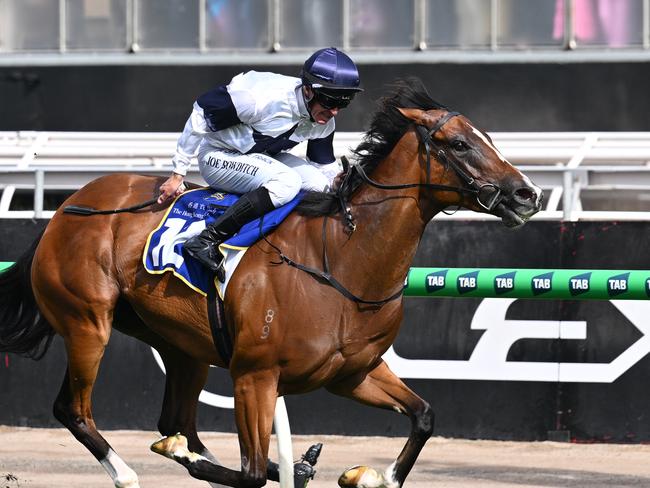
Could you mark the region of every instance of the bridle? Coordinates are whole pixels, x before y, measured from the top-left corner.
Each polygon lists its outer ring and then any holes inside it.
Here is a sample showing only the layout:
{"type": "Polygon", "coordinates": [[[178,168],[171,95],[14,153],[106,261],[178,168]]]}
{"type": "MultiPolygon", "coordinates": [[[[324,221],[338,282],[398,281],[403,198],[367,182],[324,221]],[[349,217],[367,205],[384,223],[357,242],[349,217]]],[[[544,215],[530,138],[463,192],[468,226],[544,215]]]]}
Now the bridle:
{"type": "MultiPolygon", "coordinates": [[[[394,190],[418,187],[422,187],[440,191],[452,191],[457,193],[474,195],[478,204],[487,211],[493,210],[502,200],[502,191],[498,186],[492,183],[481,183],[453,157],[448,156],[440,144],[435,141],[434,135],[459,112],[448,112],[435,123],[431,130],[421,125],[414,126],[426,152],[426,167],[427,179],[425,183],[412,183],[393,185],[382,184],[371,179],[359,164],[350,165],[346,157],[342,157],[345,177],[338,188],[336,193],[349,231],[353,233],[356,228],[349,203],[345,195],[349,194],[352,177],[355,171],[363,181],[376,188],[387,190],[394,190]],[[461,187],[430,183],[431,171],[431,155],[432,147],[435,151],[438,161],[445,166],[445,172],[450,166],[467,186],[461,187]]],[[[326,244],[326,233],[327,215],[323,220],[322,234],[323,254],[322,258],[323,266],[322,270],[304,265],[293,260],[284,254],[281,249],[272,243],[262,235],[263,239],[279,254],[280,260],[274,264],[285,263],[326,282],[347,298],[356,303],[360,304],[380,307],[385,304],[400,297],[403,293],[404,285],[389,297],[378,300],[368,300],[358,297],[341,284],[331,273],[326,244]]]]}
{"type": "Polygon", "coordinates": [[[450,191],[462,194],[474,195],[479,206],[489,212],[493,210],[501,201],[503,197],[501,189],[494,183],[479,183],[476,177],[468,170],[463,168],[455,157],[448,154],[434,138],[436,133],[453,118],[461,114],[451,111],[441,117],[431,129],[419,124],[415,124],[415,129],[424,148],[426,156],[426,183],[411,183],[395,185],[388,185],[379,183],[371,179],[360,165],[356,164],[350,165],[345,157],[342,158],[346,177],[339,188],[339,197],[348,227],[353,231],[355,226],[350,212],[350,208],[345,198],[346,181],[351,179],[353,172],[356,172],[363,181],[376,188],[387,190],[394,190],[421,187],[441,191],[450,191]],[[430,183],[431,173],[431,157],[432,149],[434,150],[438,161],[444,166],[446,172],[450,166],[466,186],[458,187],[440,184],[430,183]]]}
{"type": "Polygon", "coordinates": [[[449,157],[434,139],[435,134],[448,122],[454,117],[460,114],[457,112],[449,112],[441,117],[434,127],[427,131],[427,128],[421,125],[415,126],[425,148],[427,163],[427,182],[424,186],[433,186],[430,182],[430,145],[436,149],[437,160],[447,168],[451,167],[465,184],[467,188],[456,188],[455,191],[462,193],[468,193],[475,194],[477,203],[484,209],[491,212],[501,201],[503,197],[500,187],[493,183],[479,183],[476,177],[467,169],[463,169],[456,158],[453,156],[449,157]]]}

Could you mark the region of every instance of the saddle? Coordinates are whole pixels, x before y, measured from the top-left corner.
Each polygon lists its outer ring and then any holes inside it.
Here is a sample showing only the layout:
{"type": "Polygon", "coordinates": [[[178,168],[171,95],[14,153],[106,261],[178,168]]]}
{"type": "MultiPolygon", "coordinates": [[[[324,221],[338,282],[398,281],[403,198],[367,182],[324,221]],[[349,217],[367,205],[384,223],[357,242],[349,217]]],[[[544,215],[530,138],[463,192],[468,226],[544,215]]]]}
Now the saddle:
{"type": "MultiPolygon", "coordinates": [[[[223,289],[218,290],[223,297],[228,276],[222,286],[214,283],[213,276],[206,269],[190,256],[183,252],[183,242],[198,234],[209,224],[213,222],[231,205],[238,200],[239,195],[216,192],[210,188],[200,188],[185,192],[172,203],[158,225],[149,235],[144,251],[143,260],[145,269],[152,274],[171,272],[192,289],[205,296],[214,285],[223,289]]],[[[237,234],[220,245],[220,250],[225,257],[227,251],[244,251],[273,230],[284,220],[300,201],[302,194],[298,194],[292,201],[244,225],[237,234]]],[[[231,275],[234,267],[225,270],[231,275]]]]}
{"type": "Polygon", "coordinates": [[[220,245],[220,251],[224,256],[225,274],[221,280],[216,278],[196,260],[183,251],[183,242],[201,232],[207,225],[215,220],[231,205],[239,199],[239,195],[216,192],[210,188],[200,188],[185,192],[174,200],[156,228],[149,234],[143,255],[144,270],[152,274],[161,274],[169,271],[189,287],[207,298],[209,319],[214,341],[219,353],[224,360],[228,364],[232,355],[232,342],[226,325],[222,299],[229,279],[247,249],[278,226],[295,207],[302,197],[301,193],[290,202],[243,226],[239,233],[220,245]]]}

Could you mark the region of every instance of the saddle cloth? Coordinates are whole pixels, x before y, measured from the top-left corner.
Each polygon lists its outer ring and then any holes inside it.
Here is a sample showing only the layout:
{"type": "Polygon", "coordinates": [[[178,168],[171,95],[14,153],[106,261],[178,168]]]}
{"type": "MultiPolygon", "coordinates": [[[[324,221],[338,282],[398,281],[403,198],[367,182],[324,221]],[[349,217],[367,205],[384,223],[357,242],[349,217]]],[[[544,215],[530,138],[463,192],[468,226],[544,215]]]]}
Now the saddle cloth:
{"type": "Polygon", "coordinates": [[[186,240],[201,232],[209,224],[215,221],[228,207],[238,200],[240,195],[221,193],[209,188],[201,188],[188,191],[176,198],[163,217],[160,223],[149,235],[143,254],[144,267],[150,274],[161,274],[165,272],[171,272],[189,287],[205,296],[210,290],[210,286],[215,286],[223,299],[225,288],[229,279],[247,248],[279,225],[300,201],[302,194],[298,194],[292,201],[270,212],[261,218],[245,224],[238,233],[220,246],[220,250],[225,257],[226,279],[224,283],[220,283],[209,271],[193,258],[183,252],[182,246],[186,240]]]}

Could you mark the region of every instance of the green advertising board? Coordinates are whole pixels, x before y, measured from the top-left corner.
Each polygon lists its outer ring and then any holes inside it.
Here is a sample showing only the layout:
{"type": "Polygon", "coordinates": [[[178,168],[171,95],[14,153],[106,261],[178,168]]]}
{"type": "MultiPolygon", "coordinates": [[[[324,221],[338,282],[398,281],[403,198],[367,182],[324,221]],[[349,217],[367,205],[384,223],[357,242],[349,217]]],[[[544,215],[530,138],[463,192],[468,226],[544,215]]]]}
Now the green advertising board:
{"type": "Polygon", "coordinates": [[[432,297],[479,297],[587,300],[591,299],[600,300],[620,299],[639,300],[646,300],[650,298],[650,270],[531,269],[485,268],[411,268],[408,275],[405,296],[432,297]]]}

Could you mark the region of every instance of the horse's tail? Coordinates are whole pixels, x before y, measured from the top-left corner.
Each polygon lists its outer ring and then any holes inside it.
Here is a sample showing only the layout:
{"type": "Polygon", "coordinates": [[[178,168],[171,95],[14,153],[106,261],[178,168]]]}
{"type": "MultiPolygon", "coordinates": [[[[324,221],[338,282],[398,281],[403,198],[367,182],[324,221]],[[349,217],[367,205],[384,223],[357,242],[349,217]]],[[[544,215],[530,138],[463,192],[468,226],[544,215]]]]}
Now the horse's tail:
{"type": "Polygon", "coordinates": [[[42,358],[47,351],[55,334],[54,330],[41,314],[36,303],[31,284],[31,266],[37,246],[40,240],[40,235],[28,250],[11,267],[0,273],[0,352],[11,352],[37,360],[42,358]]]}

